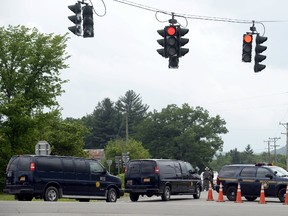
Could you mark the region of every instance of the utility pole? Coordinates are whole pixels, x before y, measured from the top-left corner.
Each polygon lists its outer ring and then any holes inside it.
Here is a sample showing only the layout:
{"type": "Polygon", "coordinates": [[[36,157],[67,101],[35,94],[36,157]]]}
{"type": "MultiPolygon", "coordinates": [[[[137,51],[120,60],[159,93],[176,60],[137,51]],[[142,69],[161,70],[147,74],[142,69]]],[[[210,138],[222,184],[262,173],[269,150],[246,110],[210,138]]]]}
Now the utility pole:
{"type": "Polygon", "coordinates": [[[267,142],[268,146],[268,163],[271,163],[270,150],[270,140],[265,141],[263,142],[267,142]]]}
{"type": "Polygon", "coordinates": [[[286,129],[286,133],[280,133],[282,134],[286,134],[286,167],[288,171],[288,123],[282,123],[280,122],[279,124],[284,126],[286,129]]]}
{"type": "Polygon", "coordinates": [[[276,138],[278,137],[270,138],[269,136],[269,140],[273,142],[274,142],[274,161],[276,164],[277,160],[276,151],[276,147],[280,146],[278,145],[276,145],[276,141],[280,139],[280,137],[276,138]]]}

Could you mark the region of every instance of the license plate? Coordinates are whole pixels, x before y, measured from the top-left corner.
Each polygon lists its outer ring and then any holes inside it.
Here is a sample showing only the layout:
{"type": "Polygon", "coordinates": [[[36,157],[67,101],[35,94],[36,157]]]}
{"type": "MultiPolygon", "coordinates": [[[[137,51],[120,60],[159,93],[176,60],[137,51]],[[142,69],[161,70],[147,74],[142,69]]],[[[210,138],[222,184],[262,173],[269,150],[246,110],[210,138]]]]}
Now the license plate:
{"type": "Polygon", "coordinates": [[[25,181],[26,180],[25,176],[21,176],[20,179],[20,181],[25,181]]]}
{"type": "Polygon", "coordinates": [[[150,182],[150,178],[144,178],[143,181],[146,182],[150,182]]]}
{"type": "Polygon", "coordinates": [[[127,180],[127,185],[132,185],[133,183],[133,181],[131,180],[127,180]]]}

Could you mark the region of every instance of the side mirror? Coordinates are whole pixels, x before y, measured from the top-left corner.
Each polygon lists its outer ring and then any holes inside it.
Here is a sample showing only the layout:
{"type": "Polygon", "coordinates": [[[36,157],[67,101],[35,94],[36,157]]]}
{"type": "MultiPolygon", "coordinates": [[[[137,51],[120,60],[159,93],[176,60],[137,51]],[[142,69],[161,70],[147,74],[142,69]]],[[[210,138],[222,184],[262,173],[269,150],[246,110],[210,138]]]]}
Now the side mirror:
{"type": "Polygon", "coordinates": [[[265,177],[272,179],[273,178],[272,174],[266,174],[265,177]]]}

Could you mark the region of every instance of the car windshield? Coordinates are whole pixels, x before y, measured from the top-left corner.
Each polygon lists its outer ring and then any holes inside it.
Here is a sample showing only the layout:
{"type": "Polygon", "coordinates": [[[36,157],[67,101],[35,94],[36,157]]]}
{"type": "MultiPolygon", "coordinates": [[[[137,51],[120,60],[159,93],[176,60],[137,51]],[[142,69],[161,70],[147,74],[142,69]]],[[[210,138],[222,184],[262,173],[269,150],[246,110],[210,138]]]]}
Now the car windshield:
{"type": "Polygon", "coordinates": [[[271,167],[271,169],[276,176],[283,177],[288,177],[288,172],[284,169],[283,168],[274,166],[275,167],[271,167]]]}

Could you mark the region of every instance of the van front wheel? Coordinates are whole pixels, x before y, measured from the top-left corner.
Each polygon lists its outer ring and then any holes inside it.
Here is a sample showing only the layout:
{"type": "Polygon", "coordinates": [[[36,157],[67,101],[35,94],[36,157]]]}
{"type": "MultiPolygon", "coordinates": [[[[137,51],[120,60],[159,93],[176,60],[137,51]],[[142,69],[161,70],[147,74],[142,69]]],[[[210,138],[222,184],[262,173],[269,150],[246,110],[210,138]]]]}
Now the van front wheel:
{"type": "Polygon", "coordinates": [[[171,192],[171,188],[170,187],[166,185],[164,189],[164,192],[161,197],[163,201],[167,201],[170,200],[171,192]]]}
{"type": "Polygon", "coordinates": [[[106,202],[116,202],[117,200],[117,193],[115,189],[113,188],[109,188],[107,194],[106,202]]]}
{"type": "Polygon", "coordinates": [[[45,192],[44,200],[47,201],[57,201],[58,199],[59,194],[58,189],[52,186],[51,186],[47,188],[45,192]]]}

